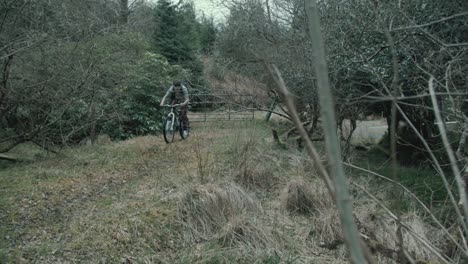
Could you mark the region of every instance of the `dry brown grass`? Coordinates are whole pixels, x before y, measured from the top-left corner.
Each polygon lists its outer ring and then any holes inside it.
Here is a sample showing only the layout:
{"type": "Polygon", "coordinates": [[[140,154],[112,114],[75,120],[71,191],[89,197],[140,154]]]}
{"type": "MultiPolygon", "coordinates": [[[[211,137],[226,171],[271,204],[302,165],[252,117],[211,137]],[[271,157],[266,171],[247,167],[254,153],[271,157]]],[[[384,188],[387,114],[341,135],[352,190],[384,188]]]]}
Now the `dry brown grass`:
{"type": "Polygon", "coordinates": [[[253,165],[248,165],[244,166],[238,170],[235,171],[234,177],[234,181],[242,186],[252,190],[256,190],[260,189],[263,190],[269,190],[276,185],[279,181],[278,177],[274,173],[273,171],[266,168],[261,164],[257,164],[257,166],[253,165]]]}
{"type": "MultiPolygon", "coordinates": [[[[397,222],[385,214],[378,214],[372,213],[368,208],[377,207],[375,204],[371,204],[364,207],[357,208],[356,214],[365,225],[369,234],[380,244],[388,248],[397,251],[399,244],[396,234],[397,226],[397,222]]],[[[405,213],[401,218],[402,222],[411,228],[418,235],[436,245],[441,241],[445,240],[442,234],[428,224],[423,221],[420,216],[413,212],[405,213]]],[[[415,260],[426,263],[437,263],[437,259],[426,246],[411,234],[407,230],[403,229],[403,239],[405,248],[415,260]]],[[[387,259],[385,263],[395,263],[391,260],[387,259]]]]}
{"type": "MultiPolygon", "coordinates": [[[[0,240],[0,263],[12,263],[24,257],[26,263],[66,263],[70,262],[139,263],[346,263],[346,248],[342,245],[333,250],[321,248],[320,244],[342,239],[338,216],[322,182],[317,179],[310,179],[307,175],[314,172],[313,166],[305,162],[302,154],[293,150],[279,150],[263,138],[270,136],[270,129],[259,124],[239,125],[212,124],[204,126],[198,124],[189,140],[166,145],[160,137],[141,137],[121,142],[68,149],[65,156],[12,167],[0,172],[0,181],[3,187],[0,209],[7,214],[0,214],[0,233],[5,234],[0,240]],[[206,184],[201,184],[196,176],[201,167],[204,171],[206,184]],[[258,197],[251,196],[246,190],[254,192],[258,197]],[[201,163],[197,151],[203,154],[201,163]],[[225,183],[229,179],[238,183],[225,183]],[[292,181],[292,177],[303,177],[292,181]]],[[[397,241],[394,236],[396,225],[370,200],[359,196],[355,201],[356,207],[355,214],[368,232],[373,233],[379,242],[394,249],[397,241]]],[[[415,214],[405,214],[402,220],[441,249],[448,245],[444,241],[436,243],[441,234],[415,214]]],[[[405,245],[417,260],[429,262],[435,258],[416,240],[405,232],[405,245]]],[[[384,201],[388,195],[378,189],[366,188],[370,191],[379,193],[378,197],[384,201]]],[[[394,263],[384,256],[377,256],[378,263],[394,263]]]]}
{"type": "Polygon", "coordinates": [[[320,243],[330,243],[334,241],[343,240],[339,218],[339,215],[334,207],[330,207],[330,208],[322,210],[319,214],[311,218],[311,235],[315,241],[315,242],[320,243]]]}
{"type": "MultiPolygon", "coordinates": [[[[356,202],[355,215],[358,219],[360,223],[360,232],[370,238],[369,244],[376,250],[376,257],[379,263],[396,263],[395,260],[384,254],[383,248],[396,252],[399,244],[396,234],[397,227],[397,223],[387,215],[382,213],[376,203],[361,200],[356,202]]],[[[341,227],[337,211],[332,207],[323,209],[319,214],[314,214],[311,218],[310,222],[311,226],[310,237],[316,244],[328,247],[332,247],[336,257],[345,259],[347,254],[343,244],[339,243],[335,246],[330,246],[337,241],[343,241],[341,227]]],[[[408,213],[402,216],[402,221],[420,236],[429,241],[435,245],[443,245],[445,240],[441,233],[426,223],[415,213],[408,213]]],[[[422,263],[438,263],[436,258],[433,253],[411,234],[407,231],[403,231],[404,246],[414,259],[422,263]]],[[[330,252],[330,248],[324,251],[330,252]]]]}
{"type": "Polygon", "coordinates": [[[319,213],[327,208],[334,207],[329,196],[326,191],[325,187],[322,182],[317,180],[312,182],[308,182],[302,179],[294,179],[296,180],[291,180],[283,191],[281,195],[281,206],[283,209],[293,213],[308,214],[316,212],[319,213]]]}
{"type": "Polygon", "coordinates": [[[221,245],[225,247],[230,247],[242,245],[243,246],[247,246],[253,248],[269,248],[273,247],[275,243],[272,238],[271,233],[263,228],[261,224],[253,222],[255,220],[250,220],[245,217],[234,217],[228,222],[224,226],[220,232],[218,240],[221,245]]]}
{"type": "Polygon", "coordinates": [[[190,231],[192,238],[206,238],[214,234],[233,218],[242,215],[247,212],[258,212],[262,210],[259,202],[252,196],[247,193],[240,187],[232,183],[226,183],[221,185],[211,184],[202,185],[191,188],[187,190],[180,200],[178,204],[179,219],[187,226],[190,231]]]}

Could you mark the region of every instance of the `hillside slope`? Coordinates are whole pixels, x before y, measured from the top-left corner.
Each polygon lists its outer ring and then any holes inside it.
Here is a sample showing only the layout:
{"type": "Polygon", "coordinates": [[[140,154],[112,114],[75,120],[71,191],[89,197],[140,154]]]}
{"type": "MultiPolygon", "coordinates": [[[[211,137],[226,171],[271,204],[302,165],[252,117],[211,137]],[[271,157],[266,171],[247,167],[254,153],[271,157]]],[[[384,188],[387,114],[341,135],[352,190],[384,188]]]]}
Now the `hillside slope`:
{"type": "Polygon", "coordinates": [[[264,107],[269,105],[271,100],[268,95],[268,86],[253,79],[230,70],[228,68],[217,63],[214,58],[207,56],[202,59],[204,67],[204,71],[203,73],[204,77],[210,85],[213,93],[251,95],[255,97],[258,105],[264,107]]]}

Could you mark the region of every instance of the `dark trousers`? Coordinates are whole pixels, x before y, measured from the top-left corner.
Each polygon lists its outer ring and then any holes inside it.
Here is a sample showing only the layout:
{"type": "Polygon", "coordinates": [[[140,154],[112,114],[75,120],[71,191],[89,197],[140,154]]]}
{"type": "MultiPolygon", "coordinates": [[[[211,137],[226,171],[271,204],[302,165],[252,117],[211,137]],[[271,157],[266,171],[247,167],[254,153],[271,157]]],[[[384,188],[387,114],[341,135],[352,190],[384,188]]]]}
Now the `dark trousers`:
{"type": "MultiPolygon", "coordinates": [[[[188,106],[186,105],[182,106],[181,106],[179,110],[179,117],[181,121],[185,124],[183,128],[181,129],[186,130],[189,128],[189,121],[187,115],[188,110],[188,106]]],[[[173,104],[177,104],[180,103],[176,100],[173,100],[172,103],[173,104]]]]}
{"type": "Polygon", "coordinates": [[[183,123],[184,125],[183,130],[187,130],[189,127],[189,122],[187,114],[188,110],[188,107],[186,106],[182,106],[179,113],[180,119],[183,123]]]}

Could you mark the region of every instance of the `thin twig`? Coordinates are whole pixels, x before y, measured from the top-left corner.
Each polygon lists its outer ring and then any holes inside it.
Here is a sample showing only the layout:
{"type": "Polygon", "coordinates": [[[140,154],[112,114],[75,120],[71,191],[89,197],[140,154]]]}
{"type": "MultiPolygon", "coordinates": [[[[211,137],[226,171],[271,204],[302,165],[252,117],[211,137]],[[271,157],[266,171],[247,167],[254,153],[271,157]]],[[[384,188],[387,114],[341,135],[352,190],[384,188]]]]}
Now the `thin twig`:
{"type": "Polygon", "coordinates": [[[266,66],[272,76],[283,94],[284,95],[285,103],[291,115],[292,120],[297,129],[299,134],[304,141],[306,149],[309,155],[312,159],[317,169],[319,175],[325,182],[328,190],[331,196],[335,199],[335,192],[334,185],[326,169],[321,160],[320,156],[310,140],[307,133],[302,125],[299,117],[292,97],[284,82],[280,73],[276,66],[268,64],[266,66]]]}
{"type": "MultiPolygon", "coordinates": [[[[434,94],[434,89],[433,82],[434,78],[432,75],[429,81],[429,90],[432,96],[431,98],[433,103],[434,111],[440,133],[451,164],[451,168],[454,174],[462,203],[465,216],[466,225],[468,226],[468,202],[467,197],[464,186],[463,180],[461,177],[460,170],[457,164],[457,160],[456,159],[455,154],[451,146],[447,136],[447,132],[444,125],[444,122],[441,116],[439,107],[436,98],[434,94]]],[[[464,230],[467,231],[466,235],[468,236],[468,230],[464,230]]]]}
{"type": "Polygon", "coordinates": [[[466,246],[464,247],[459,243],[457,241],[444,226],[435,216],[431,211],[416,195],[403,185],[400,183],[382,175],[376,172],[372,171],[366,169],[349,163],[343,162],[343,164],[352,168],[357,169],[375,176],[391,183],[397,186],[407,193],[408,194],[427,212],[431,218],[444,232],[454,244],[458,246],[461,250],[467,251],[468,249],[466,246]]]}
{"type": "Polygon", "coordinates": [[[466,233],[468,233],[468,228],[458,207],[452,191],[450,187],[450,183],[448,181],[444,171],[442,169],[435,155],[431,149],[427,142],[405,113],[398,104],[397,107],[401,115],[417,136],[421,141],[431,158],[434,163],[435,167],[440,175],[443,181],[445,187],[447,191],[449,197],[452,203],[462,226],[466,233]]]}
{"type": "Polygon", "coordinates": [[[391,30],[392,32],[397,31],[407,30],[412,29],[426,27],[434,24],[443,22],[459,17],[468,15],[468,12],[463,12],[458,14],[457,14],[447,17],[437,20],[433,21],[423,24],[410,26],[397,28],[391,30]]]}
{"type": "Polygon", "coordinates": [[[373,200],[387,212],[390,216],[392,218],[400,225],[405,228],[408,232],[410,234],[415,238],[418,240],[438,258],[444,263],[451,263],[449,259],[445,256],[444,256],[439,252],[437,248],[411,228],[411,227],[402,222],[401,221],[399,217],[398,217],[386,206],[376,197],[373,195],[362,186],[359,185],[355,183],[352,184],[364,192],[373,200]]]}

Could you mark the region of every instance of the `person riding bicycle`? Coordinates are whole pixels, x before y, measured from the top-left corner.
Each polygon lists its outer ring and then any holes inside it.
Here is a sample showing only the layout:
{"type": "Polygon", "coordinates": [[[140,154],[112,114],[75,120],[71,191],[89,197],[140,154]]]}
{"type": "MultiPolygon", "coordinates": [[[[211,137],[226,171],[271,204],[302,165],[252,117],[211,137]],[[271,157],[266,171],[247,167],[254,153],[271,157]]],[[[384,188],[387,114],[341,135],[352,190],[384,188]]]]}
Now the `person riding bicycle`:
{"type": "Polygon", "coordinates": [[[188,89],[179,81],[174,81],[171,87],[167,91],[165,95],[161,101],[160,106],[163,106],[167,98],[170,98],[171,105],[179,104],[181,106],[179,115],[181,120],[186,127],[182,127],[184,135],[188,135],[189,121],[187,115],[189,99],[188,89]]]}

